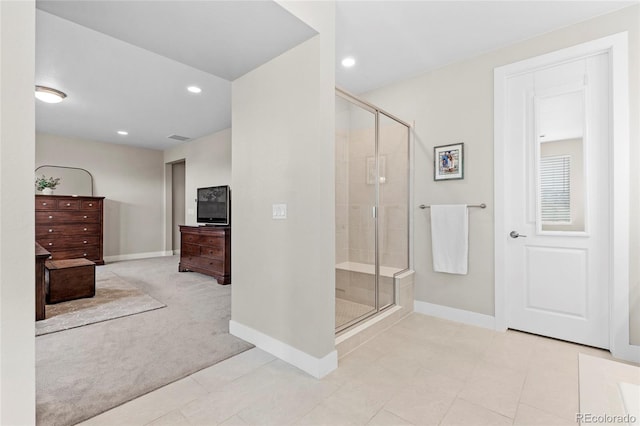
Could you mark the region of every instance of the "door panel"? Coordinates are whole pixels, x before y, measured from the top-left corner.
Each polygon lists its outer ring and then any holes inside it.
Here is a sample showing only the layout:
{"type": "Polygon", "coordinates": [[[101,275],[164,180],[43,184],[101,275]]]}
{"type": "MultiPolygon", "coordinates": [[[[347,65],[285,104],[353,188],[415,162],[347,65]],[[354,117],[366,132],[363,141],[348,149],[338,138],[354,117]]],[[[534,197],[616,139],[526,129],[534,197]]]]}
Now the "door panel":
{"type": "Polygon", "coordinates": [[[517,238],[507,236],[507,326],[511,328],[599,347],[607,348],[609,343],[608,307],[609,271],[609,172],[608,55],[606,53],[510,78],[507,87],[508,110],[507,117],[509,125],[506,147],[507,168],[510,178],[505,187],[508,201],[507,220],[517,238]]]}

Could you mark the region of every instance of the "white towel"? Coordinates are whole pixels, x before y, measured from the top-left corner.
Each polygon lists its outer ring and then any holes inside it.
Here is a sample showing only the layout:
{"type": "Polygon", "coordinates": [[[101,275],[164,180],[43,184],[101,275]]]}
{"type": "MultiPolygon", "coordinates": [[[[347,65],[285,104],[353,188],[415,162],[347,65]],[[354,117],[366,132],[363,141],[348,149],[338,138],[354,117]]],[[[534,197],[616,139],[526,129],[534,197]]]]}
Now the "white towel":
{"type": "Polygon", "coordinates": [[[435,272],[441,272],[466,275],[468,270],[468,212],[467,205],[431,205],[431,215],[432,246],[433,260],[433,267],[435,272]]]}

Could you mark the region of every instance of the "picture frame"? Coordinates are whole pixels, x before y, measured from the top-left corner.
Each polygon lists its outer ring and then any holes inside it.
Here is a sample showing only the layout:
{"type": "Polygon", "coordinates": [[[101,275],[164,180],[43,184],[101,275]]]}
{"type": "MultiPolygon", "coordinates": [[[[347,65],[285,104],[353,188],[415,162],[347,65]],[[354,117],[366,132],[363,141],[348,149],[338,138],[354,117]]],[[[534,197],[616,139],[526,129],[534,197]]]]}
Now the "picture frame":
{"type": "MultiPolygon", "coordinates": [[[[370,156],[366,158],[366,184],[372,185],[376,183],[376,165],[375,156],[370,156]]],[[[385,183],[386,179],[386,156],[380,154],[379,158],[380,166],[380,182],[381,184],[385,183]]]]}
{"type": "Polygon", "coordinates": [[[457,143],[455,144],[443,145],[434,147],[434,181],[447,180],[455,180],[464,178],[464,143],[457,143]]]}

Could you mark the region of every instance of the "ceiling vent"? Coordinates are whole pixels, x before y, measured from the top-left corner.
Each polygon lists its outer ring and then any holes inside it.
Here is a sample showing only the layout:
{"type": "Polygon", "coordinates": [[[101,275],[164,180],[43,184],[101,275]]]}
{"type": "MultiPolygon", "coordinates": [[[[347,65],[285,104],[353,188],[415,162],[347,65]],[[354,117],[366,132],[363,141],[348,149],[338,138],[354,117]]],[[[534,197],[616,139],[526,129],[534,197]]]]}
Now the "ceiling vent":
{"type": "Polygon", "coordinates": [[[179,141],[187,141],[191,139],[190,137],[180,136],[181,135],[171,134],[173,135],[169,135],[168,138],[171,139],[179,141]]]}

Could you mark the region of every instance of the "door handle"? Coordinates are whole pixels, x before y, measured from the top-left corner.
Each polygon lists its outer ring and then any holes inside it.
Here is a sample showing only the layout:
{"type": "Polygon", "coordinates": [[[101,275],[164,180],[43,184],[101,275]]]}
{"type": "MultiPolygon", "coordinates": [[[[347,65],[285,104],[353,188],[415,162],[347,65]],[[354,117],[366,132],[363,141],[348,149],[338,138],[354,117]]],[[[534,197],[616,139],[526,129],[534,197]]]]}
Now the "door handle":
{"type": "Polygon", "coordinates": [[[528,237],[525,235],[519,234],[518,232],[514,230],[515,231],[511,231],[509,234],[510,237],[516,239],[514,238],[523,237],[528,237]]]}

